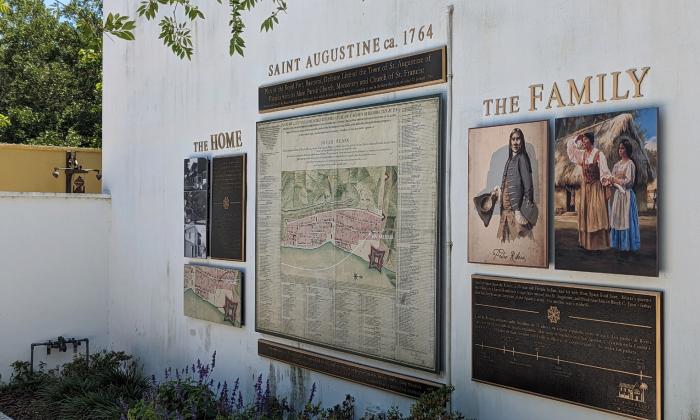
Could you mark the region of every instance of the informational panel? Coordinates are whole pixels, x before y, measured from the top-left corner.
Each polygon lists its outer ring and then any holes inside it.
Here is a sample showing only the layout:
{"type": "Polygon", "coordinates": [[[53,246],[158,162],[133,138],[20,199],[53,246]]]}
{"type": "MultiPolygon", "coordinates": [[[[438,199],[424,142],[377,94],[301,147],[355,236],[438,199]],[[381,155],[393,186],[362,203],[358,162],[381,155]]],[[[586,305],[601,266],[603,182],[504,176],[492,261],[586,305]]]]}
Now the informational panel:
{"type": "Polygon", "coordinates": [[[515,389],[638,419],[662,419],[661,330],[662,296],[660,292],[509,279],[474,275],[472,279],[472,374],[474,380],[515,389]]]}
{"type": "Polygon", "coordinates": [[[217,323],[239,327],[243,326],[243,277],[242,272],[238,270],[195,265],[184,265],[184,314],[187,316],[217,323]]]}
{"type": "Polygon", "coordinates": [[[374,63],[362,66],[267,86],[259,87],[259,111],[263,113],[313,104],[329,102],[355,97],[419,87],[446,82],[446,47],[374,63]]]}
{"type": "Polygon", "coordinates": [[[184,160],[184,256],[191,258],[206,258],[207,254],[207,238],[209,187],[209,162],[207,158],[189,158],[184,160]]]}
{"type": "Polygon", "coordinates": [[[239,155],[216,158],[213,159],[212,168],[212,190],[210,242],[210,254],[211,258],[236,261],[245,261],[245,241],[246,187],[246,155],[239,155]]]}
{"type": "Polygon", "coordinates": [[[257,134],[256,330],[432,371],[438,370],[437,351],[439,343],[438,312],[439,259],[438,252],[440,117],[440,99],[435,97],[288,119],[258,123],[257,134]]]}

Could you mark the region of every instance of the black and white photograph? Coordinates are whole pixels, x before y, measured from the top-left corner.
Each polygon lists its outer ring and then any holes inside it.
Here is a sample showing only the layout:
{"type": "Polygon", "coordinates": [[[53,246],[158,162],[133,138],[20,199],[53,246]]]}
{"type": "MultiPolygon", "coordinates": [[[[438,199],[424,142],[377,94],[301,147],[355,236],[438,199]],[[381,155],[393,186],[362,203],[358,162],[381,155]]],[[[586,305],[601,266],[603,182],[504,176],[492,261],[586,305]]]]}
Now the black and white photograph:
{"type": "Polygon", "coordinates": [[[192,158],[184,160],[184,253],[185,257],[196,258],[206,258],[207,254],[207,232],[209,207],[208,203],[209,199],[209,161],[205,158],[192,158]]]}
{"type": "Polygon", "coordinates": [[[208,191],[194,191],[190,192],[184,192],[185,216],[184,220],[185,224],[193,224],[206,225],[208,218],[208,191]]]}
{"type": "Polygon", "coordinates": [[[208,191],[209,179],[208,173],[209,171],[209,163],[207,158],[190,158],[184,160],[184,191],[208,191]]]}
{"type": "Polygon", "coordinates": [[[206,230],[206,225],[189,224],[191,225],[185,225],[184,234],[184,256],[191,258],[206,258],[207,253],[206,245],[207,241],[206,230]]]}

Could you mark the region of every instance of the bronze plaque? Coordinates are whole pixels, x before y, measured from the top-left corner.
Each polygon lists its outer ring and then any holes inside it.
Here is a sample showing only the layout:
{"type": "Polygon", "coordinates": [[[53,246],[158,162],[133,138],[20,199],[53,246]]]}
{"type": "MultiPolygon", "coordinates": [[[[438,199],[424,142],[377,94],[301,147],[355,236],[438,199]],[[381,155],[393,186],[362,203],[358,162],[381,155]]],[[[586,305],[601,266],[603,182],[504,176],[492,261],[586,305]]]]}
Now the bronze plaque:
{"type": "Polygon", "coordinates": [[[331,102],[339,100],[424,86],[446,82],[446,47],[362,66],[301,79],[259,87],[259,111],[263,113],[314,104],[331,102]]]}
{"type": "Polygon", "coordinates": [[[210,242],[210,257],[216,259],[239,261],[245,261],[246,180],[246,155],[231,156],[214,158],[212,165],[212,188],[210,242]]]}
{"type": "Polygon", "coordinates": [[[442,384],[413,377],[399,374],[355,363],[309,351],[299,349],[265,340],[258,340],[258,354],[262,356],[342,379],[413,398],[418,398],[424,394],[435,391],[440,388],[442,384]]]}
{"type": "Polygon", "coordinates": [[[589,286],[562,283],[533,281],[474,275],[472,281],[472,380],[514,389],[637,419],[662,419],[661,332],[662,292],[589,286]]]}

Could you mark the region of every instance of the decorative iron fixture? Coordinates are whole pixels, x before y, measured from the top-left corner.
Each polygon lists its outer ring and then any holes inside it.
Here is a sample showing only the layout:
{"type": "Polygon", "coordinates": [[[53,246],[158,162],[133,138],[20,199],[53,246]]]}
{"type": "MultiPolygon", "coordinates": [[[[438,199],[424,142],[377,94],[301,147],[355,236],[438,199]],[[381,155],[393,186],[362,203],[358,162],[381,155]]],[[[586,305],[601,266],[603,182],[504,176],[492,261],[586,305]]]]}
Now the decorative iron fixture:
{"type": "Polygon", "coordinates": [[[64,171],[66,175],[66,186],[65,193],[85,193],[84,181],[83,178],[79,176],[76,182],[75,188],[72,188],[73,184],[73,175],[78,174],[83,174],[91,172],[96,172],[96,179],[100,181],[102,177],[100,169],[85,169],[79,163],[77,159],[77,152],[73,151],[68,151],[66,154],[66,167],[62,168],[55,167],[52,173],[54,178],[58,178],[60,174],[60,171],[64,171]]]}

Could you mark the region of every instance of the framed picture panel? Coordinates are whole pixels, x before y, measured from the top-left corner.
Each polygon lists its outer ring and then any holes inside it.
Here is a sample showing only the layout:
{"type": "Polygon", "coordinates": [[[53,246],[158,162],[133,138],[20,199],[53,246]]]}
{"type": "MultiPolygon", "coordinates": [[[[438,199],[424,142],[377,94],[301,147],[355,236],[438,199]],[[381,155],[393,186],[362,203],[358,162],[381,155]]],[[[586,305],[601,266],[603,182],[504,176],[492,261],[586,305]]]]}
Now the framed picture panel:
{"type": "Polygon", "coordinates": [[[532,122],[470,129],[468,143],[468,226],[468,262],[548,268],[548,202],[547,198],[548,180],[548,121],[532,122]]]}
{"type": "Polygon", "coordinates": [[[659,276],[658,254],[658,176],[658,107],[556,119],[555,166],[554,174],[555,228],[555,268],[561,269],[647,276],[659,276]]]}
{"type": "Polygon", "coordinates": [[[441,158],[440,99],[436,96],[392,103],[257,123],[256,274],[256,331],[267,333],[431,371],[439,370],[439,227],[441,184],[439,167],[441,158]]]}
{"type": "Polygon", "coordinates": [[[184,265],[184,312],[186,316],[241,328],[244,324],[243,295],[243,274],[240,270],[196,265],[184,265]]]}

